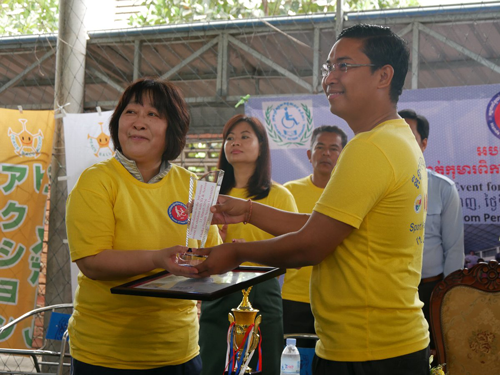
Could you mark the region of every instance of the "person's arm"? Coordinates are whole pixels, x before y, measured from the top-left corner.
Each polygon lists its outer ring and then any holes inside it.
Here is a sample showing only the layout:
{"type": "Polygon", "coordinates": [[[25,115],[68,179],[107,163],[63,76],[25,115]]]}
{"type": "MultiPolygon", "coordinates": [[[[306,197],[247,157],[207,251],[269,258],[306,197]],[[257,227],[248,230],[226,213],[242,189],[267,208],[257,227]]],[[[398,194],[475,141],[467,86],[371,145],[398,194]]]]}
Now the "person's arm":
{"type": "MultiPolygon", "coordinates": [[[[206,277],[212,274],[220,274],[233,269],[245,261],[249,261],[276,267],[292,268],[318,264],[327,256],[334,251],[339,244],[353,231],[353,227],[322,214],[314,212],[303,228],[298,231],[283,235],[269,240],[253,242],[226,244],[210,249],[197,249],[196,253],[210,256],[205,261],[197,266],[198,274],[194,277],[206,277]]],[[[259,216],[256,220],[260,220],[259,216]]]]}
{"type": "Polygon", "coordinates": [[[155,250],[113,250],[113,244],[115,233],[115,215],[113,211],[114,191],[113,187],[101,172],[93,170],[84,173],[68,198],[66,209],[66,221],[68,240],[71,256],[84,275],[91,279],[98,280],[112,280],[139,275],[157,269],[165,269],[171,272],[180,272],[179,267],[175,262],[175,254],[185,252],[187,248],[180,246],[155,250]]]}
{"type": "Polygon", "coordinates": [[[174,246],[176,247],[167,248],[160,250],[105,250],[95,255],[76,260],[76,263],[81,272],[87,277],[94,280],[112,280],[135,276],[146,273],[155,269],[163,269],[175,274],[195,273],[196,271],[190,267],[185,267],[181,266],[176,263],[176,254],[186,252],[187,248],[183,246],[174,246]]]}
{"type": "Polygon", "coordinates": [[[311,215],[288,212],[262,204],[228,196],[220,195],[218,199],[218,204],[213,206],[210,210],[214,213],[212,221],[212,224],[233,224],[243,222],[247,220],[251,224],[275,236],[299,230],[307,221],[311,215]]]}
{"type": "Polygon", "coordinates": [[[442,239],[444,254],[444,276],[446,277],[448,274],[464,267],[464,229],[462,212],[460,200],[458,192],[455,186],[450,185],[449,190],[444,192],[446,195],[443,200],[443,209],[441,215],[441,225],[442,239]]]}

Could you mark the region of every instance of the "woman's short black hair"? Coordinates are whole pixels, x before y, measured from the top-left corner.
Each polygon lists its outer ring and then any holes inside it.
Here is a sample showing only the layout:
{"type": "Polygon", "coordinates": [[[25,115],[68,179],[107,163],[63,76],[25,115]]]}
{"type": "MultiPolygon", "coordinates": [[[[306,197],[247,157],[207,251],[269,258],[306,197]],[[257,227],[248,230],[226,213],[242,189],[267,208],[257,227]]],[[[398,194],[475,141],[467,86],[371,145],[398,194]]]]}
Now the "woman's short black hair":
{"type": "Polygon", "coordinates": [[[137,102],[142,105],[145,95],[149,97],[153,106],[159,113],[161,117],[167,119],[166,143],[166,147],[162,157],[163,161],[168,161],[176,159],[182,151],[186,142],[186,135],[189,129],[190,121],[190,116],[188,108],[180,89],[168,81],[158,79],[146,78],[141,78],[130,84],[123,93],[111,118],[109,126],[110,134],[114,144],[115,149],[122,151],[118,136],[119,120],[124,110],[131,101],[137,102]]]}
{"type": "Polygon", "coordinates": [[[247,117],[241,114],[234,116],[228,120],[223,129],[223,143],[219,157],[218,168],[224,170],[225,173],[220,192],[227,195],[235,185],[235,181],[234,168],[228,161],[225,154],[224,147],[227,138],[233,127],[242,122],[248,123],[254,131],[259,141],[259,155],[256,164],[255,170],[248,183],[247,190],[247,197],[255,200],[259,200],[268,196],[272,185],[271,174],[271,161],[270,156],[269,143],[266,130],[260,121],[255,117],[247,117]]]}

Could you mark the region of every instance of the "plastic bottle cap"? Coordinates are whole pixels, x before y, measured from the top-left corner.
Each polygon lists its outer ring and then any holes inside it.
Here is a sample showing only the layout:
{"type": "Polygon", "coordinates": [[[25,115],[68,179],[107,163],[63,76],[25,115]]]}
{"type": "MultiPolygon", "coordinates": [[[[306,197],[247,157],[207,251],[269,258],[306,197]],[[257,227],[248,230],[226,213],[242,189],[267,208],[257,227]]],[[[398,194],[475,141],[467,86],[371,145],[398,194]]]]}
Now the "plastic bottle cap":
{"type": "Polygon", "coordinates": [[[288,345],[292,345],[295,346],[296,344],[296,339],[294,338],[288,338],[287,337],[286,342],[287,347],[288,345]]]}

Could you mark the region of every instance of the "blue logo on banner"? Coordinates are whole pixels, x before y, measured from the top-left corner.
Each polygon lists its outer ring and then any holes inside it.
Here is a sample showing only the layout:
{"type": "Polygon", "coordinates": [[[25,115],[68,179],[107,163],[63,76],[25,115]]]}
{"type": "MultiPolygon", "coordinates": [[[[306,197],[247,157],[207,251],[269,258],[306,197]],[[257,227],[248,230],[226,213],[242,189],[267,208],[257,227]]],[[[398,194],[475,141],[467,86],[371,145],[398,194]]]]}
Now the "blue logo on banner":
{"type": "Polygon", "coordinates": [[[500,139],[500,91],[491,99],[487,106],[486,113],[486,119],[489,130],[498,138],[500,139]]]}
{"type": "Polygon", "coordinates": [[[268,107],[265,114],[266,120],[266,127],[269,137],[277,144],[283,146],[295,145],[298,146],[303,146],[308,142],[313,130],[312,121],[312,115],[310,110],[307,105],[303,104],[298,105],[291,102],[284,102],[275,107],[274,109],[272,105],[268,107]]]}
{"type": "Polygon", "coordinates": [[[168,214],[171,220],[178,224],[184,225],[187,224],[188,220],[187,206],[183,203],[178,201],[171,204],[168,209],[168,214]]]}

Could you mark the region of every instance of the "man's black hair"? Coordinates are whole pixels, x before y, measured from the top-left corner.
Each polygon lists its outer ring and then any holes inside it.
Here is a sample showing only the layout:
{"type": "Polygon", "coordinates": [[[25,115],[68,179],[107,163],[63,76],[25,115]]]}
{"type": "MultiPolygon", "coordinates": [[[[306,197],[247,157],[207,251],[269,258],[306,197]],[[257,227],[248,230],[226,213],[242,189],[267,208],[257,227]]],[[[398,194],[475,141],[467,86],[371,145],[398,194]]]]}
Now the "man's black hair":
{"type": "Polygon", "coordinates": [[[397,103],[402,92],[408,69],[409,59],[410,53],[406,41],[393,32],[389,27],[374,25],[362,24],[358,24],[344,30],[338,35],[337,40],[344,38],[362,39],[364,43],[363,52],[375,66],[371,68],[372,72],[386,65],[392,66],[394,70],[394,75],[391,82],[390,95],[390,99],[393,103],[397,103]]]}
{"type": "Polygon", "coordinates": [[[346,146],[348,139],[347,135],[342,129],[337,126],[327,125],[322,125],[319,127],[315,128],[313,132],[311,137],[310,144],[311,150],[312,148],[314,143],[319,135],[320,134],[324,132],[333,133],[337,134],[341,137],[341,141],[342,147],[343,148],[346,146]]]}
{"type": "Polygon", "coordinates": [[[423,116],[418,114],[413,110],[409,109],[405,109],[398,112],[399,116],[403,118],[404,119],[412,119],[416,121],[417,125],[417,130],[420,136],[422,141],[428,138],[429,134],[429,123],[427,119],[423,116]]]}

